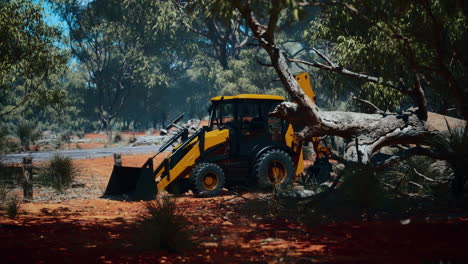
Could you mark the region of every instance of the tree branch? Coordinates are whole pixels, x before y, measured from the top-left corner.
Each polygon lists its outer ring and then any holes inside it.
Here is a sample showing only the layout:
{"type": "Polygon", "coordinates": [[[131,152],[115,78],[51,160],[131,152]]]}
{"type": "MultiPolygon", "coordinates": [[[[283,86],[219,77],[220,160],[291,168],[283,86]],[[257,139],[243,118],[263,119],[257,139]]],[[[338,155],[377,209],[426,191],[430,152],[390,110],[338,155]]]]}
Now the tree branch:
{"type": "Polygon", "coordinates": [[[372,108],[373,108],[375,113],[379,114],[383,114],[385,112],[379,108],[374,104],[367,100],[362,99],[358,98],[352,93],[351,94],[351,99],[355,100],[364,104],[368,105],[372,108]]]}
{"type": "Polygon", "coordinates": [[[418,109],[417,114],[420,119],[426,121],[428,117],[427,108],[427,103],[425,94],[421,84],[420,75],[416,73],[416,80],[415,85],[414,96],[418,109]]]}
{"type": "Polygon", "coordinates": [[[418,155],[428,156],[432,158],[442,160],[446,160],[450,158],[450,156],[448,153],[444,153],[436,152],[432,150],[418,146],[411,148],[402,151],[392,156],[387,159],[375,163],[375,167],[380,168],[384,168],[388,167],[397,163],[418,155]]]}
{"type": "Polygon", "coordinates": [[[417,171],[416,168],[413,168],[414,172],[419,176],[423,178],[428,181],[433,182],[435,182],[435,180],[424,175],[417,171]]]}
{"type": "Polygon", "coordinates": [[[304,0],[306,1],[298,2],[297,5],[301,7],[314,6],[325,6],[340,5],[341,3],[341,1],[327,0],[304,0]]]}
{"type": "Polygon", "coordinates": [[[265,34],[266,38],[270,44],[274,44],[274,33],[276,29],[276,25],[278,21],[279,17],[279,15],[283,9],[283,1],[273,0],[271,0],[272,7],[270,11],[270,15],[267,27],[265,34]]]}
{"type": "Polygon", "coordinates": [[[377,77],[361,73],[354,72],[345,68],[341,66],[336,66],[327,65],[317,62],[311,62],[299,59],[294,59],[288,58],[288,61],[298,63],[304,64],[309,66],[321,69],[338,73],[358,79],[364,80],[365,81],[382,85],[392,88],[402,93],[407,94],[412,94],[410,90],[406,87],[402,81],[397,84],[397,83],[390,81],[384,81],[381,77],[377,77]]]}
{"type": "Polygon", "coordinates": [[[339,67],[330,60],[332,59],[330,59],[318,50],[316,48],[312,48],[313,51],[321,58],[327,62],[329,66],[335,67],[339,67]]]}

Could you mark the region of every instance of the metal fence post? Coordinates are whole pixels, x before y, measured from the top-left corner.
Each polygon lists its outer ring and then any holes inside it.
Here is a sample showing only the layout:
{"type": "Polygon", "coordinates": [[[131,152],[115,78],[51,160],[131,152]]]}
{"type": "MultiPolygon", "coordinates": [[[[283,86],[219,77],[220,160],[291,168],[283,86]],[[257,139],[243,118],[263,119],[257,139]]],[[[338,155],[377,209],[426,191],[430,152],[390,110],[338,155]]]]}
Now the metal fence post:
{"type": "Polygon", "coordinates": [[[113,154],[114,158],[114,165],[117,166],[122,166],[122,162],[121,153],[115,153],[113,154]]]}

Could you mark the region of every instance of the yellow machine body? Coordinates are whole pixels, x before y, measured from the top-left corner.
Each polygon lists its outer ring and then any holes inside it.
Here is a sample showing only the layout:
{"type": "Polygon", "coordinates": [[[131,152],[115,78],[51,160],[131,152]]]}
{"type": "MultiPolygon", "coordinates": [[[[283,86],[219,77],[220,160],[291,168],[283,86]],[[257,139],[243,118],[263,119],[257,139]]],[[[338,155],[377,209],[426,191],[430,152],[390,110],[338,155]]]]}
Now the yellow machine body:
{"type": "MultiPolygon", "coordinates": [[[[166,172],[162,170],[159,175],[167,174],[170,176],[163,177],[157,184],[158,193],[159,192],[165,189],[168,185],[179,177],[183,177],[188,178],[190,174],[189,169],[194,166],[196,162],[200,157],[200,149],[199,142],[194,138],[191,143],[187,146],[191,148],[186,155],[179,161],[178,165],[166,172]]],[[[205,143],[204,150],[208,150],[210,148],[225,142],[229,140],[229,129],[220,129],[210,131],[205,134],[205,143]]]]}

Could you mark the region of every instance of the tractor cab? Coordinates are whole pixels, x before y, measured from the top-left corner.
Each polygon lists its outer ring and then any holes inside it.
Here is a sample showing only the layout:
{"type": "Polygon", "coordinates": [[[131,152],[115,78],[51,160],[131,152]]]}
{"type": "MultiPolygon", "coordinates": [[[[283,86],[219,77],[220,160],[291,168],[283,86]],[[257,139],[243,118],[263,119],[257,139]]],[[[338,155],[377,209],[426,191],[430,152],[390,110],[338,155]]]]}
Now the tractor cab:
{"type": "Polygon", "coordinates": [[[284,97],[272,95],[246,94],[241,94],[236,96],[219,96],[211,99],[209,130],[226,129],[230,129],[230,142],[231,156],[236,157],[241,157],[248,156],[257,149],[267,146],[270,146],[272,143],[284,145],[285,141],[285,134],[288,127],[286,122],[277,118],[268,115],[277,105],[284,101],[284,97]]]}

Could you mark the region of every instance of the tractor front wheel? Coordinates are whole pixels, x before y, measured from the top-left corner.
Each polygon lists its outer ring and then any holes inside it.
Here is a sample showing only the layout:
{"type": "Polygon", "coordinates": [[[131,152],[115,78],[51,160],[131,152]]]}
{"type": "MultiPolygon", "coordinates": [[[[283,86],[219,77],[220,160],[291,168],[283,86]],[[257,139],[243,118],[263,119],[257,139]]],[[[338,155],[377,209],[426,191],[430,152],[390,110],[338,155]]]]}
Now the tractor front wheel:
{"type": "Polygon", "coordinates": [[[192,171],[190,178],[192,182],[193,190],[195,194],[204,197],[210,197],[217,196],[221,191],[224,186],[225,182],[225,175],[222,169],[219,165],[212,163],[198,163],[192,171]]]}
{"type": "Polygon", "coordinates": [[[273,188],[271,186],[277,186],[283,188],[292,183],[294,175],[294,165],[292,160],[289,154],[284,151],[278,149],[274,149],[266,152],[259,157],[255,165],[254,173],[256,174],[257,183],[259,188],[264,190],[273,188]]]}

